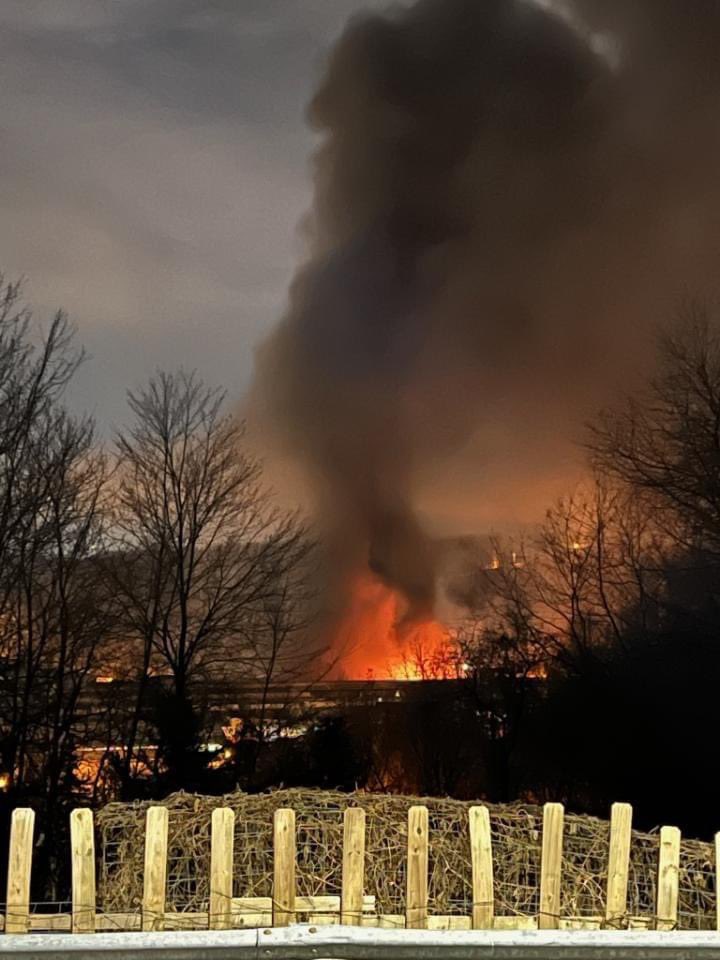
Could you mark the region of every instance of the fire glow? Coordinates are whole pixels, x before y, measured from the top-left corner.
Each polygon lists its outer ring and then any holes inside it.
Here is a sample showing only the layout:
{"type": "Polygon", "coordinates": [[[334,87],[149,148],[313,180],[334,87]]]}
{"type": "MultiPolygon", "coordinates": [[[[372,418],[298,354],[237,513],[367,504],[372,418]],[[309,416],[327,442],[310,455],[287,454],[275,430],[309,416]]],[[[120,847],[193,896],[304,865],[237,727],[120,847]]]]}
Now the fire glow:
{"type": "Polygon", "coordinates": [[[338,674],[346,679],[357,680],[395,679],[400,680],[445,679],[455,675],[453,658],[451,654],[451,632],[433,617],[414,617],[409,614],[407,603],[399,592],[371,573],[367,572],[353,578],[346,610],[335,632],[333,648],[339,658],[338,674]]]}

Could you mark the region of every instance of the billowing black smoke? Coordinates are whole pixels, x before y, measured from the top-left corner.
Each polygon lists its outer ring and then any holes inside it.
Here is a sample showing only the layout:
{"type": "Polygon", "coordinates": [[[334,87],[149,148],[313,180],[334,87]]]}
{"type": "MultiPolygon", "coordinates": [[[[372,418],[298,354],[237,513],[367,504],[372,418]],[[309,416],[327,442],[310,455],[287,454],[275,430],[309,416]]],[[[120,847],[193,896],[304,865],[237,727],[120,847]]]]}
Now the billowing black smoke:
{"type": "Polygon", "coordinates": [[[574,0],[557,9],[526,0],[419,0],[412,7],[353,18],[334,50],[308,116],[322,139],[316,161],[309,257],[293,283],[288,314],[258,356],[255,395],[295,456],[303,459],[315,485],[319,517],[326,522],[336,572],[368,564],[405,594],[416,613],[432,608],[435,585],[433,551],[418,516],[419,502],[431,513],[440,501],[463,510],[473,498],[501,502],[501,486],[528,491],[562,465],[579,423],[631,376],[644,355],[648,327],[666,318],[685,288],[708,292],[720,239],[719,167],[720,5],[712,0],[574,0]]]}

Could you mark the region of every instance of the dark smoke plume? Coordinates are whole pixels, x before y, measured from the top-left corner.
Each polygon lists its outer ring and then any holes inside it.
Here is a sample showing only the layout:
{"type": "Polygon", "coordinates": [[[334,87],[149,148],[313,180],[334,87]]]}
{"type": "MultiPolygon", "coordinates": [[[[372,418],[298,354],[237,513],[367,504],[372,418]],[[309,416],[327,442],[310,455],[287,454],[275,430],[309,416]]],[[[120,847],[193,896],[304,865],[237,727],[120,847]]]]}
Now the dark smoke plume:
{"type": "Polygon", "coordinates": [[[522,0],[419,0],[412,6],[353,18],[335,48],[308,114],[322,141],[315,162],[315,202],[308,225],[309,256],[292,285],[288,314],[258,355],[255,396],[292,453],[305,462],[314,485],[319,515],[328,527],[335,572],[368,564],[404,593],[418,614],[433,606],[435,583],[433,551],[417,510],[471,509],[472,499],[500,502],[502,485],[530,496],[534,486],[568,462],[568,449],[581,422],[638,372],[651,325],[666,318],[685,288],[705,293],[712,282],[720,236],[719,145],[720,5],[712,0],[576,0],[554,6],[522,0]]]}

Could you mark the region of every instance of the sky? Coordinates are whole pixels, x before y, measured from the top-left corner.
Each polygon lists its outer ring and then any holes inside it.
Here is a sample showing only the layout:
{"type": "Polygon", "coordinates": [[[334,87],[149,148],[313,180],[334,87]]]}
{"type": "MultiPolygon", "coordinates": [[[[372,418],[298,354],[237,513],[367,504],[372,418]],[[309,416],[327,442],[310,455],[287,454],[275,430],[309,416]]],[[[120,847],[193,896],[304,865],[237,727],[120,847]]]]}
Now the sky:
{"type": "Polygon", "coordinates": [[[71,394],[71,405],[94,413],[104,434],[126,417],[125,391],[142,383],[155,368],[195,367],[206,380],[226,386],[232,399],[240,398],[250,381],[254,348],[284,311],[289,280],[302,248],[298,225],[311,200],[310,155],[314,144],[303,115],[329,46],[353,10],[373,5],[359,0],[1,0],[0,11],[0,269],[8,278],[25,277],[25,295],[42,324],[58,306],[68,311],[89,354],[71,394]]]}
{"type": "MultiPolygon", "coordinates": [[[[236,404],[251,384],[255,350],[287,313],[288,285],[305,252],[300,223],[312,200],[313,136],[305,121],[305,108],[323,75],[327,53],[353,11],[386,6],[390,0],[0,0],[0,269],[8,278],[26,277],[25,296],[43,324],[59,306],[67,310],[89,355],[70,394],[72,407],[93,413],[105,438],[127,418],[126,389],[139,387],[156,368],[195,368],[207,382],[224,385],[236,404]]],[[[682,289],[704,293],[716,271],[718,209],[717,178],[717,7],[709,0],[692,0],[696,16],[684,16],[690,0],[574,0],[604,37],[605,19],[626,34],[627,70],[618,72],[618,92],[610,115],[610,163],[599,140],[595,170],[609,170],[611,202],[603,207],[603,230],[594,219],[564,247],[552,237],[557,215],[543,217],[551,240],[531,245],[529,263],[549,297],[545,312],[590,338],[567,336],[564,328],[538,326],[537,341],[509,337],[511,364],[492,366],[502,389],[482,388],[480,430],[454,457],[433,455],[422,484],[433,494],[424,510],[445,530],[527,521],[575,479],[583,406],[577,402],[578,381],[597,407],[613,397],[648,351],[644,333],[657,317],[666,318],[682,289]],[[577,363],[556,348],[582,346],[577,363]],[[551,376],[538,358],[552,358],[551,376]],[[554,296],[568,302],[556,312],[554,296]]],[[[438,378],[445,395],[466,402],[455,378],[438,378]]],[[[544,205],[547,191],[534,190],[528,213],[544,205]]],[[[298,484],[290,464],[286,486],[294,503],[298,484]]],[[[549,170],[566,194],[562,164],[549,170]]],[[[476,383],[472,351],[461,355],[476,383]]],[[[486,368],[491,354],[478,339],[486,368]]]]}

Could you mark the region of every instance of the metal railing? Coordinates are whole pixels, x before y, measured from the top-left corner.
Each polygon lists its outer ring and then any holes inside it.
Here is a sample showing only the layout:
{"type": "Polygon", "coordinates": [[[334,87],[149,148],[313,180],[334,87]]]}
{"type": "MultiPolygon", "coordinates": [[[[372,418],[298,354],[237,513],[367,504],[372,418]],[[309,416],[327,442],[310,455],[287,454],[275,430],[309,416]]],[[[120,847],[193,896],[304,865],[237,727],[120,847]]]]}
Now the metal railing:
{"type": "Polygon", "coordinates": [[[14,960],[111,960],[134,960],[145,957],[149,960],[720,960],[720,938],[712,932],[570,931],[562,933],[555,931],[449,931],[441,933],[421,930],[398,931],[349,927],[292,926],[288,928],[229,931],[99,934],[70,936],[39,934],[0,939],[0,955],[11,952],[14,960]]]}

